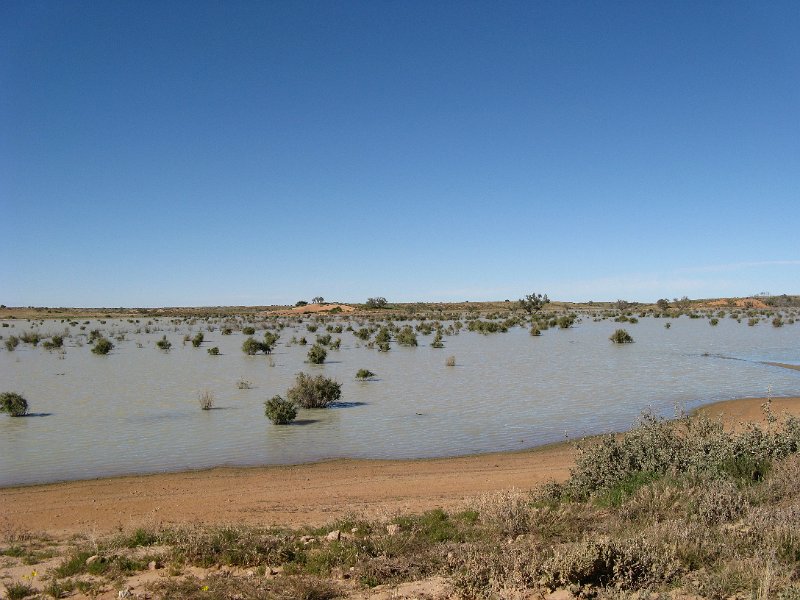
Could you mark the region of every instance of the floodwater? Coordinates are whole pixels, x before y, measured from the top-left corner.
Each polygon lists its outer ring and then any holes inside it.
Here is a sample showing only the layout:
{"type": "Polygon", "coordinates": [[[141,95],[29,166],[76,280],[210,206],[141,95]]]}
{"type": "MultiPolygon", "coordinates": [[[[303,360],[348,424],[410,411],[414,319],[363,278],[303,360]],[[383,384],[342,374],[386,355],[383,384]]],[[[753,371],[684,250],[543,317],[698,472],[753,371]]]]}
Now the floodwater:
{"type": "MultiPolygon", "coordinates": [[[[305,364],[308,346],[286,345],[293,335],[315,339],[302,325],[285,328],[272,356],[242,354],[243,333],[207,332],[204,321],[176,327],[163,318],[150,333],[135,333],[138,327],[120,319],[86,325],[86,332],[71,326],[64,354],[21,343],[15,352],[0,350],[0,391],[17,391],[28,399],[31,415],[21,419],[0,415],[0,486],[221,466],[300,463],[333,458],[418,458],[521,449],[585,435],[627,429],[644,409],[671,416],[677,406],[688,410],[704,403],[740,397],[800,395],[800,372],[766,365],[760,361],[800,364],[800,322],[775,329],[766,320],[753,327],[726,318],[713,328],[707,320],[682,317],[666,330],[667,319],[645,318],[634,324],[584,319],[568,330],[551,329],[534,338],[522,327],[491,335],[467,332],[445,337],[445,349],[430,348],[431,336],[418,335],[418,348],[396,346],[386,353],[367,348],[348,331],[333,336],[342,338],[341,350],[329,350],[325,365],[305,364]],[[275,427],[264,415],[263,401],[277,394],[284,395],[299,371],[333,377],[343,384],[341,404],[322,410],[300,410],[296,424],[275,427]],[[96,327],[111,333],[128,332],[107,357],[92,355],[88,344],[77,345],[78,338],[96,327]],[[607,338],[619,326],[629,330],[636,344],[614,345],[607,338]],[[200,411],[197,396],[203,389],[214,393],[215,410],[200,411]],[[185,334],[204,330],[206,340],[199,349],[181,342],[185,334]],[[353,376],[362,367],[377,373],[375,380],[359,383],[353,376]],[[157,349],[154,344],[165,333],[174,346],[168,353],[157,349]],[[252,389],[237,389],[240,378],[252,382],[252,389]],[[218,345],[221,356],[210,356],[205,349],[218,345]],[[444,365],[450,355],[457,357],[455,368],[444,365]]],[[[43,325],[9,321],[14,327],[0,329],[5,338],[34,328],[45,334],[62,333],[66,324],[46,321],[43,325]]]]}

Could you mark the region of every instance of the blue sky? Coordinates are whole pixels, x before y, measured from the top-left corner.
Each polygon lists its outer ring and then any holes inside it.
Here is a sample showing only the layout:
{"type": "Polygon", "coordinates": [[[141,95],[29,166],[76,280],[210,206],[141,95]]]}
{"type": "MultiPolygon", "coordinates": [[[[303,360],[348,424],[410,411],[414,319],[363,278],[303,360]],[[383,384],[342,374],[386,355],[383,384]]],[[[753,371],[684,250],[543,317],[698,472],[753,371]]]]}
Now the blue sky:
{"type": "Polygon", "coordinates": [[[216,305],[292,303],[315,295],[348,302],[382,295],[393,301],[514,299],[535,289],[562,300],[630,300],[800,292],[800,2],[783,2],[149,2],[11,1],[0,4],[0,207],[4,242],[0,272],[0,304],[13,305],[94,306],[216,305]]]}

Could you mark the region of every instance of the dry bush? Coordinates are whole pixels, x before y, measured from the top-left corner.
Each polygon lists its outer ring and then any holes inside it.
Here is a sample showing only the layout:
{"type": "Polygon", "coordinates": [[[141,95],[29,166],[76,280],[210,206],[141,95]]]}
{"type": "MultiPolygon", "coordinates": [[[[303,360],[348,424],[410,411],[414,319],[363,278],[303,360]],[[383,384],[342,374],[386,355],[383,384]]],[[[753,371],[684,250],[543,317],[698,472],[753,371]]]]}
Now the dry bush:
{"type": "Polygon", "coordinates": [[[529,530],[531,515],[531,494],[512,488],[510,490],[482,495],[476,501],[475,508],[480,515],[480,519],[493,530],[507,536],[521,534],[529,530]]]}
{"type": "Polygon", "coordinates": [[[214,405],[214,397],[212,392],[208,390],[202,390],[198,395],[198,401],[200,406],[202,410],[211,410],[214,405]]]}

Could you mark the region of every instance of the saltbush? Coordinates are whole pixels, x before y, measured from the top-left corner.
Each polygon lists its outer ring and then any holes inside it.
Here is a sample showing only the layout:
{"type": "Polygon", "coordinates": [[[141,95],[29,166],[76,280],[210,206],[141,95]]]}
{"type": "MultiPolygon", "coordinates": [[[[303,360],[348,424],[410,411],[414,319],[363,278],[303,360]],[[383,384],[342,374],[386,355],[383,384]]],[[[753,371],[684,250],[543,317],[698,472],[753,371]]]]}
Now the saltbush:
{"type": "Polygon", "coordinates": [[[95,354],[100,355],[106,355],[112,350],[114,346],[112,342],[104,337],[100,337],[95,343],[95,344],[91,351],[95,354]]]}
{"type": "Polygon", "coordinates": [[[0,412],[5,412],[14,417],[20,417],[27,414],[28,408],[27,400],[19,394],[14,392],[5,392],[0,395],[0,412]]]}
{"type": "Polygon", "coordinates": [[[320,344],[315,344],[309,349],[307,357],[309,363],[316,364],[323,364],[327,356],[327,351],[320,344]]]}
{"type": "Polygon", "coordinates": [[[303,408],[324,408],[340,399],[341,395],[341,384],[330,378],[320,375],[312,377],[303,373],[298,373],[294,386],[288,390],[287,394],[288,400],[303,408]]]}
{"type": "Polygon", "coordinates": [[[296,418],[297,412],[297,408],[293,401],[283,399],[279,394],[266,401],[265,402],[265,414],[275,425],[282,425],[290,423],[296,418]]]}
{"type": "Polygon", "coordinates": [[[369,370],[365,369],[359,369],[356,374],[356,378],[362,381],[366,380],[375,376],[375,374],[369,370]]]}
{"type": "Polygon", "coordinates": [[[633,343],[633,338],[626,330],[622,329],[618,329],[608,338],[614,343],[633,343]]]}

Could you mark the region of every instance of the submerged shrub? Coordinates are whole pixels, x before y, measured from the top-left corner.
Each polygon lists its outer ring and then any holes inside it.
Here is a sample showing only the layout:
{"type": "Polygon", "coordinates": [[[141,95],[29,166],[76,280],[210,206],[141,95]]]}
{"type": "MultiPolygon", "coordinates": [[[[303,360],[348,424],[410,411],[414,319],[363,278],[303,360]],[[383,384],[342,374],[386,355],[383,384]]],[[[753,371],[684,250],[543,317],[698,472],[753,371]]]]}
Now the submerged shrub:
{"type": "Polygon", "coordinates": [[[576,317],[573,315],[562,315],[557,319],[557,323],[560,329],[565,329],[570,328],[574,324],[576,317]]]}
{"type": "Polygon", "coordinates": [[[212,393],[208,390],[203,390],[198,396],[199,403],[202,410],[210,410],[214,405],[214,397],[212,393]]]}
{"type": "Polygon", "coordinates": [[[456,365],[456,361],[455,356],[449,356],[446,360],[446,366],[450,367],[454,367],[456,365]]]}
{"type": "Polygon", "coordinates": [[[273,424],[280,425],[288,424],[296,418],[297,412],[296,405],[292,401],[283,399],[279,394],[266,401],[265,402],[265,415],[271,420],[273,424]]]}
{"type": "Polygon", "coordinates": [[[396,340],[400,345],[407,346],[417,346],[418,344],[417,338],[416,334],[410,326],[405,326],[396,336],[396,340]]]}
{"type": "Polygon", "coordinates": [[[255,334],[255,328],[253,327],[247,326],[242,329],[242,332],[244,335],[251,336],[255,334]]]}
{"type": "Polygon", "coordinates": [[[372,372],[366,369],[359,369],[356,374],[356,378],[362,381],[363,381],[375,376],[375,373],[372,372]]]}
{"type": "Polygon", "coordinates": [[[14,417],[24,416],[28,410],[28,404],[26,399],[18,393],[12,392],[5,392],[0,395],[0,412],[5,412],[14,417]]]}
{"type": "Polygon", "coordinates": [[[63,337],[58,335],[54,335],[50,340],[46,340],[43,344],[43,347],[48,350],[58,349],[63,347],[63,337]]]}
{"type": "Polygon", "coordinates": [[[199,332],[191,339],[193,347],[199,347],[202,343],[204,339],[204,334],[201,332],[199,332]]]}
{"type": "Polygon", "coordinates": [[[20,340],[15,336],[11,335],[5,342],[5,346],[8,351],[14,351],[19,344],[20,340]]]}
{"type": "Polygon", "coordinates": [[[215,356],[220,354],[220,352],[219,348],[215,346],[216,347],[208,348],[207,351],[209,355],[213,355],[215,356]]]}
{"type": "Polygon", "coordinates": [[[105,338],[101,337],[96,341],[94,346],[91,351],[95,354],[100,355],[105,355],[109,353],[114,347],[113,343],[109,340],[105,338]]]}
{"type": "Polygon", "coordinates": [[[261,350],[261,343],[249,336],[242,344],[242,350],[245,354],[250,355],[254,355],[261,350]]]}
{"type": "Polygon", "coordinates": [[[431,347],[437,349],[444,348],[443,338],[440,330],[437,331],[431,344],[431,347]]]}
{"type": "Polygon", "coordinates": [[[172,344],[167,338],[166,335],[163,335],[161,340],[157,341],[156,344],[157,347],[162,350],[167,351],[171,348],[172,344]]]}
{"type": "Polygon", "coordinates": [[[308,361],[313,364],[323,364],[327,356],[327,351],[322,346],[318,344],[314,344],[309,350],[307,355],[308,361]]]}
{"type": "Polygon", "coordinates": [[[618,329],[608,338],[614,343],[631,343],[634,341],[632,337],[626,330],[622,329],[618,329]]]}
{"type": "Polygon", "coordinates": [[[319,375],[314,378],[303,373],[298,373],[294,386],[288,390],[287,395],[288,399],[292,402],[303,408],[325,408],[330,404],[339,400],[341,396],[341,384],[332,379],[319,375]]]}

